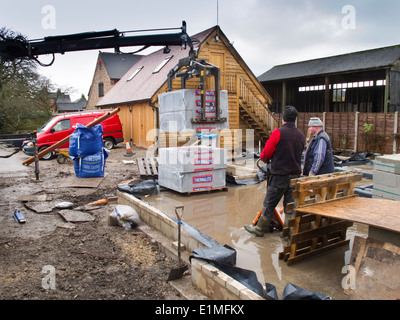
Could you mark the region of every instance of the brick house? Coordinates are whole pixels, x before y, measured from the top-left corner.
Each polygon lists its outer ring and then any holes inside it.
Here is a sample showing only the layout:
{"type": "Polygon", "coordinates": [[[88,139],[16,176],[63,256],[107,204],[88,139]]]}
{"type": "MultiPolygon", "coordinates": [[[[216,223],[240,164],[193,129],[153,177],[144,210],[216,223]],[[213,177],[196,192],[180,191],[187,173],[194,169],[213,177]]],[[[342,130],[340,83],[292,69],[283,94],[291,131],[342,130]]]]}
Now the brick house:
{"type": "Polygon", "coordinates": [[[91,86],[89,92],[88,97],[87,110],[91,110],[96,109],[96,105],[111,89],[141,57],[141,55],[122,54],[103,52],[99,52],[95,70],[91,86]]]}

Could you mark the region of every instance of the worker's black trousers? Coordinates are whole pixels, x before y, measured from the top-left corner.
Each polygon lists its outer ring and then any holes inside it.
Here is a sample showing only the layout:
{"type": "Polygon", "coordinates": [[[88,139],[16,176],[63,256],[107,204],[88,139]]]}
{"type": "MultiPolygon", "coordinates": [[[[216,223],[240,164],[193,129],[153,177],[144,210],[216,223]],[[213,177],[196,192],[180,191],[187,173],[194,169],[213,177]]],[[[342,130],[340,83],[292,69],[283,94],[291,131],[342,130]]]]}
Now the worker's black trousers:
{"type": "Polygon", "coordinates": [[[274,214],[274,210],[279,203],[283,195],[284,198],[283,203],[285,212],[287,211],[286,208],[287,204],[293,202],[293,198],[292,195],[294,188],[290,188],[290,180],[299,177],[299,175],[294,176],[284,175],[271,175],[268,181],[267,192],[266,196],[263,203],[262,214],[263,215],[267,216],[272,218],[274,214]]]}

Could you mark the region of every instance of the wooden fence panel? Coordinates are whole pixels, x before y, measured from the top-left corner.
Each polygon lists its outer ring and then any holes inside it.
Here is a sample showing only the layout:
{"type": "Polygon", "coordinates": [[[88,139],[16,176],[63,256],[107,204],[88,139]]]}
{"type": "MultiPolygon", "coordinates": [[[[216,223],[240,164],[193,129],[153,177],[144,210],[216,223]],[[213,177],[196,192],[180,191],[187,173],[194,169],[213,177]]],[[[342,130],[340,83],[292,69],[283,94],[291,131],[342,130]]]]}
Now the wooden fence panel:
{"type": "MultiPolygon", "coordinates": [[[[390,113],[332,112],[322,113],[312,112],[310,113],[299,113],[297,120],[297,126],[307,137],[308,122],[311,117],[319,117],[325,124],[325,130],[331,138],[332,145],[335,150],[350,150],[358,152],[367,152],[385,154],[400,153],[400,121],[399,112],[390,113]],[[370,136],[365,135],[365,124],[373,125],[370,136]]],[[[282,115],[277,113],[276,117],[281,124],[282,115]]]]}

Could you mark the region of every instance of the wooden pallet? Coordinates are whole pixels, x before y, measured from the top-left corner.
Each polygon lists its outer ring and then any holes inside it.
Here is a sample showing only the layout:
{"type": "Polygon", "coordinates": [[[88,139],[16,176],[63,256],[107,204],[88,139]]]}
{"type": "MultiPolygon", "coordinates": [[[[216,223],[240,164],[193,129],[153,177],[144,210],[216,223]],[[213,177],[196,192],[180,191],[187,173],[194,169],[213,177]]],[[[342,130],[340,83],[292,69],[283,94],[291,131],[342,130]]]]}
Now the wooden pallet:
{"type": "Polygon", "coordinates": [[[307,208],[319,203],[327,203],[358,196],[354,194],[354,188],[356,181],[362,180],[362,175],[349,172],[341,172],[332,174],[295,179],[291,180],[291,186],[295,188],[293,194],[294,202],[293,206],[294,210],[294,215],[293,219],[289,220],[288,225],[283,231],[283,236],[290,236],[290,242],[279,255],[279,259],[284,259],[290,265],[306,258],[320,254],[325,252],[348,244],[350,240],[346,240],[346,236],[347,228],[353,225],[353,221],[346,221],[321,215],[317,215],[307,212],[307,208]]]}
{"type": "Polygon", "coordinates": [[[138,158],[136,159],[139,172],[141,178],[147,178],[145,179],[152,178],[158,178],[158,158],[138,158]]]}
{"type": "Polygon", "coordinates": [[[194,194],[208,193],[212,192],[221,191],[228,191],[228,187],[224,186],[226,187],[219,187],[206,189],[195,191],[185,192],[184,195],[189,196],[193,195],[194,194]]]}

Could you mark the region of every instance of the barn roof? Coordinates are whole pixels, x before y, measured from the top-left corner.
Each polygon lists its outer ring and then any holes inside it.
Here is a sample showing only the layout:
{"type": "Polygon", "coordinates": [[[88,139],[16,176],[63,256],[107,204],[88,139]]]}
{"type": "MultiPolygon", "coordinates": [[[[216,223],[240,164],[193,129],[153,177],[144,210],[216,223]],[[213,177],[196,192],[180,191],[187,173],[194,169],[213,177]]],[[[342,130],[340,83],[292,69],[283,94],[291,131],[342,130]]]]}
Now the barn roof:
{"type": "MultiPolygon", "coordinates": [[[[163,48],[148,55],[141,57],[136,63],[107,94],[102,98],[96,106],[98,107],[121,104],[138,101],[150,100],[153,96],[163,85],[167,80],[167,74],[181,59],[188,56],[189,48],[184,49],[180,46],[169,46],[170,52],[165,54],[163,48]],[[158,72],[154,72],[167,57],[171,57],[158,72]]],[[[197,39],[201,44],[217,27],[213,27],[191,37],[193,39],[197,39]]]]}
{"type": "Polygon", "coordinates": [[[259,82],[263,82],[307,77],[349,72],[363,71],[367,70],[385,68],[393,66],[400,58],[400,45],[380,48],[329,57],[276,66],[258,77],[259,82]]]}

